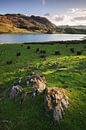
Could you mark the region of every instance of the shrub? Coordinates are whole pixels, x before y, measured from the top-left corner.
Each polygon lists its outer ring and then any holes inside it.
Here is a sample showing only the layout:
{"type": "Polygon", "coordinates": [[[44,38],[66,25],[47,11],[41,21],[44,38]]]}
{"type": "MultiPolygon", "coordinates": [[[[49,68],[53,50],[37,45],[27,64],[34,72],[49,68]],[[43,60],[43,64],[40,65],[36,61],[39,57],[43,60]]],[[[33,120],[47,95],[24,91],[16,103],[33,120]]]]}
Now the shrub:
{"type": "Polygon", "coordinates": [[[81,55],[82,53],[82,51],[77,51],[77,55],[81,55]]]}
{"type": "Polygon", "coordinates": [[[39,48],[37,48],[36,51],[37,54],[39,52],[39,48]]]}
{"type": "Polygon", "coordinates": [[[23,44],[20,46],[23,47],[23,44]]]}
{"type": "Polygon", "coordinates": [[[60,51],[55,51],[55,55],[60,55],[60,51]]]}
{"type": "Polygon", "coordinates": [[[45,50],[41,50],[40,53],[41,54],[46,54],[46,51],[45,50]]]}
{"type": "Polygon", "coordinates": [[[27,46],[27,49],[30,49],[30,46],[27,46]]]}
{"type": "Polygon", "coordinates": [[[40,58],[46,58],[46,55],[42,55],[44,54],[40,55],[40,58]]]}
{"type": "Polygon", "coordinates": [[[7,66],[8,65],[12,64],[12,60],[7,60],[9,61],[6,61],[7,66]]]}
{"type": "Polygon", "coordinates": [[[70,50],[73,54],[74,52],[74,48],[71,48],[70,50]]]}
{"type": "Polygon", "coordinates": [[[16,56],[20,56],[22,54],[19,52],[17,52],[16,56]]]}

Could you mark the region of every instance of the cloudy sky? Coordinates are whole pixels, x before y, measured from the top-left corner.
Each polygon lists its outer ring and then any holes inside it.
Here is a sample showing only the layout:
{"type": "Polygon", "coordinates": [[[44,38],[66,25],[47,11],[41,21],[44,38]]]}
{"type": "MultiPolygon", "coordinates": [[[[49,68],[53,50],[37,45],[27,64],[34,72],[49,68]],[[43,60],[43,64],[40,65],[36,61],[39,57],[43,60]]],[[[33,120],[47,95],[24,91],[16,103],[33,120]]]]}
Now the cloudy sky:
{"type": "Polygon", "coordinates": [[[30,15],[37,15],[46,17],[54,23],[54,24],[59,25],[86,25],[86,0],[0,0],[0,14],[13,13],[20,13],[30,15]]]}

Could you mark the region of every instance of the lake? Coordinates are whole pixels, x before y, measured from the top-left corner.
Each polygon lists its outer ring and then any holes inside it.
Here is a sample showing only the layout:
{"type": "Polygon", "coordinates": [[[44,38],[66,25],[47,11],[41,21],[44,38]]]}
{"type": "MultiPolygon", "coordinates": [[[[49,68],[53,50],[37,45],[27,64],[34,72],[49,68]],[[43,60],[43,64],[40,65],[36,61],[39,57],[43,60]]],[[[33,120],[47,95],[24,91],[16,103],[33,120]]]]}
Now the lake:
{"type": "Polygon", "coordinates": [[[29,42],[27,43],[32,42],[41,42],[56,41],[65,41],[78,40],[82,40],[85,36],[86,38],[86,35],[82,34],[0,34],[0,43],[3,43],[1,44],[6,43],[22,43],[29,42]]]}

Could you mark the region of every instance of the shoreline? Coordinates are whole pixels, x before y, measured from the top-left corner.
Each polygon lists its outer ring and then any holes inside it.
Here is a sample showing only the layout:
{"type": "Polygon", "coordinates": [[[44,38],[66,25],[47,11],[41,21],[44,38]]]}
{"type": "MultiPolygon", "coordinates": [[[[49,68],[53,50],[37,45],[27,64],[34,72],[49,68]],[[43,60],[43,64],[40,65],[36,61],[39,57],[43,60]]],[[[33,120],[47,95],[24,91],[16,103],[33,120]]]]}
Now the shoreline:
{"type": "Polygon", "coordinates": [[[40,44],[44,45],[42,44],[46,45],[45,44],[49,45],[60,44],[86,44],[86,39],[82,40],[73,40],[69,41],[71,40],[65,41],[52,41],[38,42],[32,42],[18,43],[0,43],[0,45],[7,44],[12,44],[10,45],[14,44],[12,45],[17,44],[33,44],[38,45],[36,44],[40,44]]]}
{"type": "Polygon", "coordinates": [[[86,40],[76,40],[68,41],[70,40],[66,41],[50,41],[46,42],[48,41],[44,42],[33,42],[27,43],[29,42],[23,43],[18,43],[21,44],[48,44],[52,45],[57,44],[81,44],[81,41],[83,45],[84,44],[86,43],[86,40]]]}

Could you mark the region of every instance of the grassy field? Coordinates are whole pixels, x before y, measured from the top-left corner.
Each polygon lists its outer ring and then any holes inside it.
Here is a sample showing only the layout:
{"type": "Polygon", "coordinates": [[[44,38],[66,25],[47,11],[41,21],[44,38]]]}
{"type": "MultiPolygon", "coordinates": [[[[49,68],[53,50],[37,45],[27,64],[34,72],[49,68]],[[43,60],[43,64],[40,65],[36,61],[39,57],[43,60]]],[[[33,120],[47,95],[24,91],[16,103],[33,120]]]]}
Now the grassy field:
{"type": "MultiPolygon", "coordinates": [[[[44,45],[39,44],[33,45],[35,44],[6,44],[0,45],[0,130],[85,130],[86,128],[86,44],[80,44],[76,43],[78,44],[54,44],[52,45],[48,44],[44,45]],[[16,99],[16,101],[10,100],[9,95],[9,91],[12,86],[13,82],[18,78],[21,77],[25,77],[28,73],[29,72],[39,72],[43,73],[46,77],[48,83],[47,86],[49,87],[53,86],[58,87],[62,87],[67,89],[69,93],[69,100],[70,104],[68,109],[65,114],[64,119],[61,123],[61,125],[59,126],[53,122],[52,118],[47,116],[47,115],[44,109],[44,102],[43,95],[40,95],[34,98],[30,97],[32,96],[27,96],[27,97],[22,108],[19,104],[19,99],[16,99]]],[[[24,88],[27,85],[23,85],[24,88]]]]}

